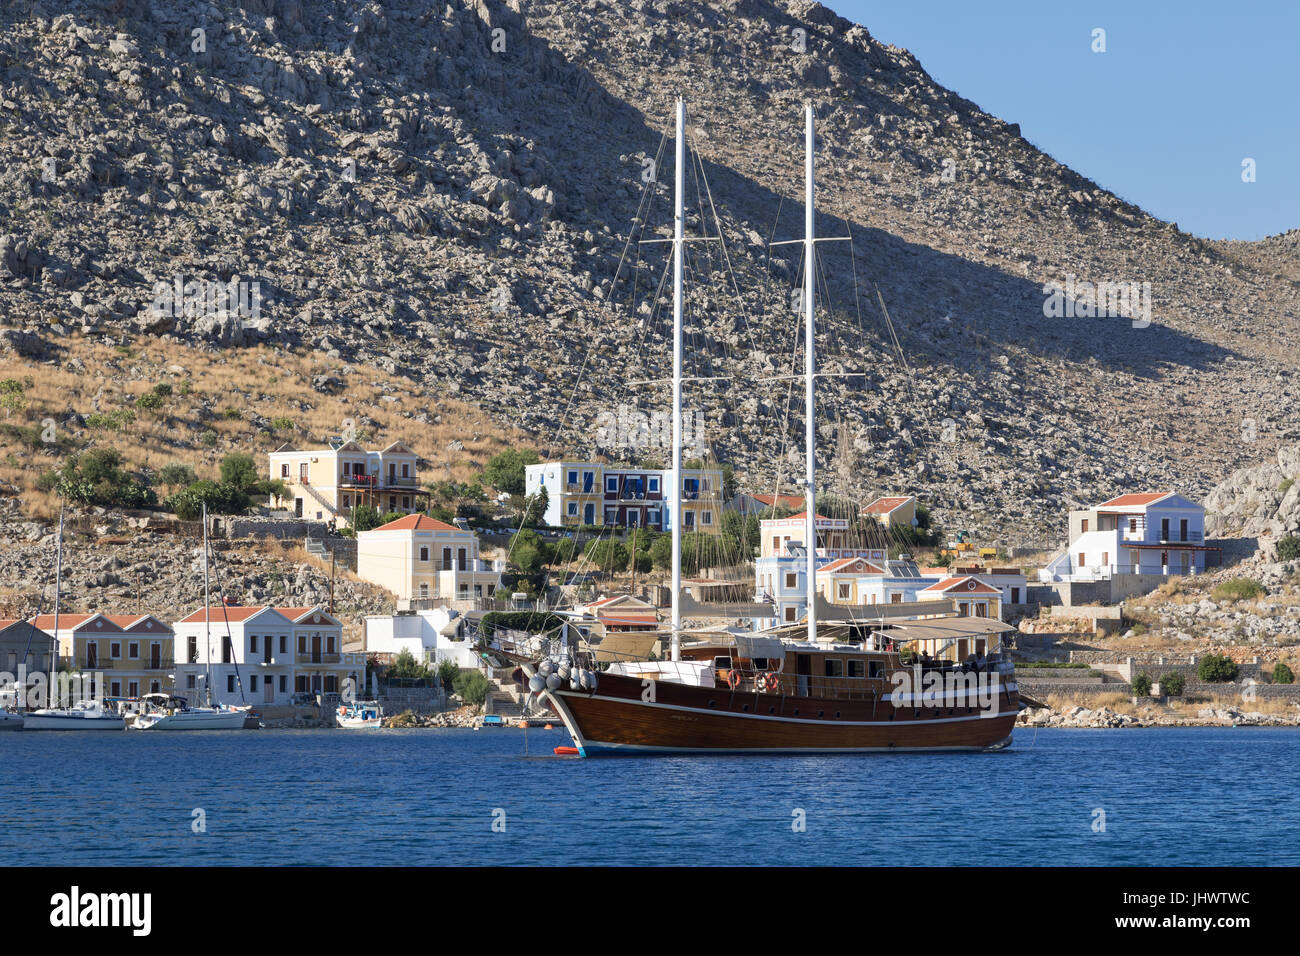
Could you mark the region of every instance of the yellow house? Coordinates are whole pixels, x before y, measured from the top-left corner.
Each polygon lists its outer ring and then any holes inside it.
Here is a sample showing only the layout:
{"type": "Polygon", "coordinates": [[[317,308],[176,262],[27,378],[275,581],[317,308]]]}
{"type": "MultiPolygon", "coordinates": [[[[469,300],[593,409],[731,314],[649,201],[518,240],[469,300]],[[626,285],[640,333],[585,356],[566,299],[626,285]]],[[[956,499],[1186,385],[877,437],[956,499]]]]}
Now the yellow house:
{"type": "Polygon", "coordinates": [[[368,451],[354,440],[324,449],[293,450],[284,445],[269,454],[269,478],[283,482],[287,489],[285,496],[272,496],[271,506],[291,510],[298,517],[335,522],[338,527],[347,527],[353,508],[362,505],[371,505],[381,512],[417,512],[424,511],[428,492],[420,489],[417,470],[419,456],[408,446],[398,440],[380,451],[368,451]]]}
{"type": "Polygon", "coordinates": [[[433,602],[455,604],[477,603],[495,598],[501,583],[501,573],[479,557],[479,542],[474,533],[423,515],[408,515],[371,530],[357,533],[357,572],[359,576],[394,593],[400,602],[433,602]]]}
{"type": "Polygon", "coordinates": [[[36,627],[55,636],[60,658],[74,669],[89,674],[103,674],[104,687],[92,689],[108,697],[138,697],[146,693],[171,692],[174,647],[173,628],[152,615],[109,615],[95,614],[59,614],[57,630],[53,614],[40,615],[32,620],[36,627]]]}

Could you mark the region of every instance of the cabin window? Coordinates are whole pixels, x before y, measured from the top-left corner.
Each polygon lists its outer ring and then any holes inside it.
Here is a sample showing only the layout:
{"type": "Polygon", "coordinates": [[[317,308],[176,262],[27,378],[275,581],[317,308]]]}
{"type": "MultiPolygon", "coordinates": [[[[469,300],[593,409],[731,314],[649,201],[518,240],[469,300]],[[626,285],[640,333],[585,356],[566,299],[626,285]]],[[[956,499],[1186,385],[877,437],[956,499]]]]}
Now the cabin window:
{"type": "Polygon", "coordinates": [[[714,657],[714,667],[718,669],[729,669],[732,664],[732,660],[730,656],[714,657]]]}
{"type": "Polygon", "coordinates": [[[871,679],[878,679],[882,677],[884,672],[883,662],[877,661],[870,661],[868,664],[868,672],[871,679]]]}
{"type": "Polygon", "coordinates": [[[866,673],[866,662],[862,660],[850,659],[848,662],[848,676],[851,678],[864,678],[866,673]]]}
{"type": "Polygon", "coordinates": [[[769,666],[768,658],[762,657],[755,657],[752,661],[754,669],[762,671],[768,670],[769,666]]]}
{"type": "Polygon", "coordinates": [[[840,677],[844,676],[844,661],[840,659],[827,658],[825,661],[825,677],[840,677]]]}

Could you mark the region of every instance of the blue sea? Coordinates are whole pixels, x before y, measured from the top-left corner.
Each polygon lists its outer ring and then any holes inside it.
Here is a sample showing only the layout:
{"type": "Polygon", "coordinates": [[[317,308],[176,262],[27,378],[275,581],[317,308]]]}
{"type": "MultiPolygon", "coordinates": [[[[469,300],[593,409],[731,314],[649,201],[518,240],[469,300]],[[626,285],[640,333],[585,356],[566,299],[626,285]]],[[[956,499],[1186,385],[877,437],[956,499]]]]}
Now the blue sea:
{"type": "Polygon", "coordinates": [[[555,757],[551,748],[570,743],[563,730],[474,730],[292,731],[161,733],[7,733],[0,736],[0,830],[6,865],[457,865],[510,864],[745,865],[1300,865],[1300,729],[1017,730],[1012,749],[988,754],[773,757],[643,757],[590,759],[555,757]]]}

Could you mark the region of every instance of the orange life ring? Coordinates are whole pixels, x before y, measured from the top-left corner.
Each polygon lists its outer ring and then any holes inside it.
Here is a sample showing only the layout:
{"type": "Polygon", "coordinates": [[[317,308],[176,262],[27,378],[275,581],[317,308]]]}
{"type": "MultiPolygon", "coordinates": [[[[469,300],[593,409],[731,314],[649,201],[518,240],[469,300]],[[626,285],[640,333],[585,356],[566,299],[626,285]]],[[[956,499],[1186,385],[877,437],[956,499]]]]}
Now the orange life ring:
{"type": "Polygon", "coordinates": [[[776,673],[770,672],[763,675],[761,682],[763,690],[769,693],[774,693],[779,689],[780,683],[776,673]]]}
{"type": "Polygon", "coordinates": [[[739,686],[741,679],[739,672],[733,669],[728,672],[727,683],[730,688],[734,690],[739,686]]]}
{"type": "Polygon", "coordinates": [[[346,715],[347,711],[346,707],[341,705],[338,709],[337,712],[340,717],[346,715]]]}

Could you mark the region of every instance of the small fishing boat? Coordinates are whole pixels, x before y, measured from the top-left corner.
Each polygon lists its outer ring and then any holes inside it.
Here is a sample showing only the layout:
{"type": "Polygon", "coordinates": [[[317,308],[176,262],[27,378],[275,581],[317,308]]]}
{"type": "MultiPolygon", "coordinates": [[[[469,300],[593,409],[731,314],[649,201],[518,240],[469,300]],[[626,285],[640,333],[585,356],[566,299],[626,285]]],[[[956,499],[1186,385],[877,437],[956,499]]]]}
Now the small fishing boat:
{"type": "Polygon", "coordinates": [[[0,731],[13,730],[22,730],[25,722],[22,714],[17,713],[6,710],[0,710],[0,731]]]}
{"type": "Polygon", "coordinates": [[[507,721],[501,715],[492,714],[483,716],[481,727],[508,727],[507,721]]]}
{"type": "Polygon", "coordinates": [[[356,702],[345,703],[338,708],[336,718],[337,726],[344,729],[381,729],[384,716],[382,708],[377,701],[360,701],[356,702]]]}

